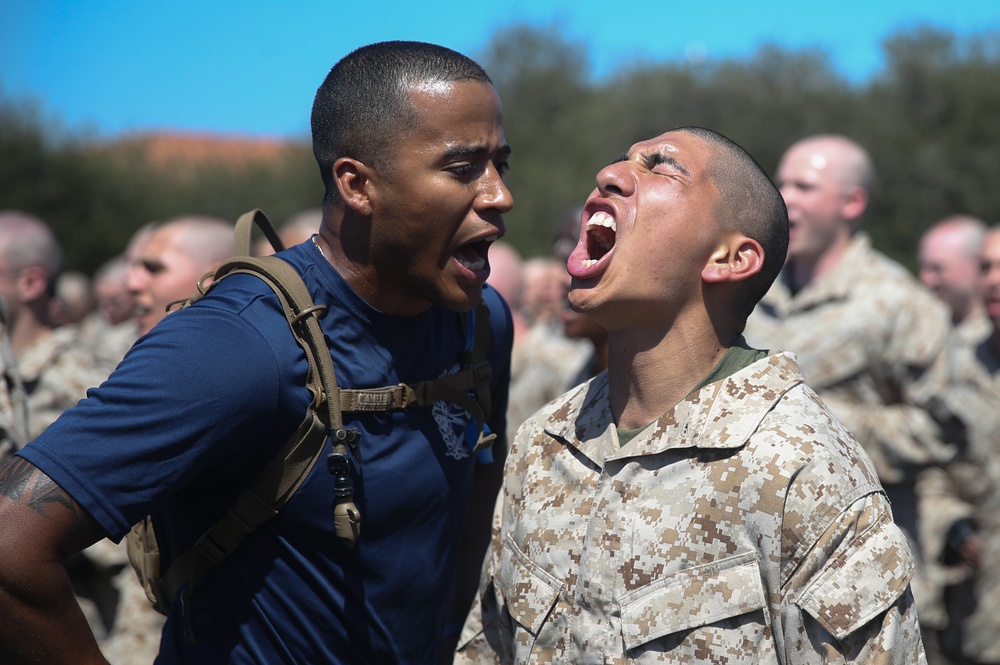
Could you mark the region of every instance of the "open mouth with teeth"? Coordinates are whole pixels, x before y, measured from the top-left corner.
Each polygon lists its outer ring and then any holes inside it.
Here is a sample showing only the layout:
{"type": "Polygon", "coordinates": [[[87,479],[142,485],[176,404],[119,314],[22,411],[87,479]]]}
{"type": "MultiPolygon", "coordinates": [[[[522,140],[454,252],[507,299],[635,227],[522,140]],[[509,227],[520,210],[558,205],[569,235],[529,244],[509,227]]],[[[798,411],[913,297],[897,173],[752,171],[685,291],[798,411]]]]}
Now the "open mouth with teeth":
{"type": "Polygon", "coordinates": [[[586,243],[588,258],[581,262],[582,266],[587,267],[593,266],[611,250],[615,244],[617,227],[614,218],[602,211],[598,211],[591,216],[586,225],[586,243]]]}
{"type": "Polygon", "coordinates": [[[491,244],[499,238],[496,234],[480,240],[460,246],[452,255],[456,262],[464,268],[485,280],[488,275],[488,251],[491,244]]]}

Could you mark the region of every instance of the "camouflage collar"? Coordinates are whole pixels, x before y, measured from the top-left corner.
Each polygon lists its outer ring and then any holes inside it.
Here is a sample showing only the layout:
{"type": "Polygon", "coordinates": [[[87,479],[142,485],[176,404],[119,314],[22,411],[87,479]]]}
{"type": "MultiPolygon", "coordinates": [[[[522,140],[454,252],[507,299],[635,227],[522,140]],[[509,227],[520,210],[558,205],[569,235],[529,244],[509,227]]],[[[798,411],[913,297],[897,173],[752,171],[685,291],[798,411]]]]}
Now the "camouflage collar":
{"type": "Polygon", "coordinates": [[[568,396],[543,425],[546,432],[571,446],[599,466],[610,460],[657,454],[673,449],[690,448],[724,449],[741,447],[757,429],[762,419],[784,393],[802,381],[797,363],[791,354],[780,352],[761,359],[727,378],[708,385],[684,399],[631,441],[626,447],[620,449],[609,406],[607,374],[603,373],[568,396]]]}

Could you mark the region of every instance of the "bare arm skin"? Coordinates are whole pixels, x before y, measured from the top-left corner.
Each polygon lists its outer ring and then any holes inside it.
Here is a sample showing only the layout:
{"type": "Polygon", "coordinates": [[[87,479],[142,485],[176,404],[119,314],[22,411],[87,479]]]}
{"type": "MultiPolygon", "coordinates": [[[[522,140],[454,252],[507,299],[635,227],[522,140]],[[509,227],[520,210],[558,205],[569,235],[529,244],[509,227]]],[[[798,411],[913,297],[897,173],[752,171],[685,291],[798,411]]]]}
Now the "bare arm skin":
{"type": "Polygon", "coordinates": [[[83,549],[106,535],[94,520],[52,480],[37,468],[21,458],[14,458],[0,470],[0,566],[0,662],[7,664],[107,664],[74,597],[63,561],[66,557],[83,549]]]}

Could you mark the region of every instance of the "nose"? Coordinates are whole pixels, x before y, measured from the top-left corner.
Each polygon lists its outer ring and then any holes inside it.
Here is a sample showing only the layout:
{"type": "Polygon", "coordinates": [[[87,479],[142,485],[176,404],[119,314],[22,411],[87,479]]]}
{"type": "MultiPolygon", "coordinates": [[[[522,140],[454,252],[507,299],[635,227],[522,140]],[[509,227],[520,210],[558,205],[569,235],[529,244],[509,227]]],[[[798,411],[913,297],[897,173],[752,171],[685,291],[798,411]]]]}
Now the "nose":
{"type": "Polygon", "coordinates": [[[494,210],[503,215],[513,209],[514,199],[503,178],[496,166],[491,164],[485,172],[477,201],[477,207],[479,211],[494,210]]]}
{"type": "Polygon", "coordinates": [[[597,175],[596,181],[599,192],[603,196],[615,195],[624,197],[632,194],[634,190],[634,180],[633,173],[626,160],[605,166],[597,175]]]}
{"type": "Polygon", "coordinates": [[[147,280],[148,272],[140,265],[131,263],[126,267],[125,281],[127,289],[133,296],[142,290],[147,280]]]}
{"type": "Polygon", "coordinates": [[[792,184],[783,184],[779,186],[779,191],[787,207],[794,205],[797,200],[797,190],[792,184]]]}

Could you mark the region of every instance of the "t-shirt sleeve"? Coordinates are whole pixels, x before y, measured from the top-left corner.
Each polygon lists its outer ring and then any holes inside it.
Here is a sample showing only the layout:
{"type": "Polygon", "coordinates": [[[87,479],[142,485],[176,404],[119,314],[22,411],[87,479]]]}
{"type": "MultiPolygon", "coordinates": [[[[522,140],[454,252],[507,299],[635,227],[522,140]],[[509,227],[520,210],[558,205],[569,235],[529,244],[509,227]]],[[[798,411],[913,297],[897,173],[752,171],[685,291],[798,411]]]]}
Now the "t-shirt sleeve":
{"type": "Polygon", "coordinates": [[[267,333],[238,312],[196,306],[168,315],[148,334],[139,340],[108,380],[88,393],[87,399],[65,413],[36,440],[18,453],[56,481],[117,541],[161,500],[211,471],[226,475],[228,464],[244,464],[234,452],[272,425],[278,405],[282,368],[267,333]]]}

